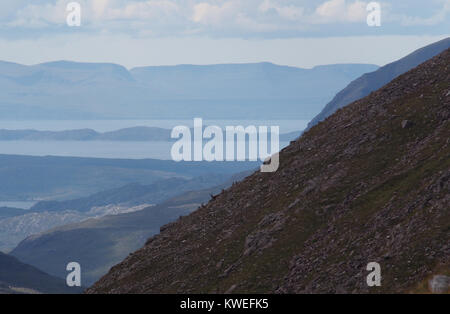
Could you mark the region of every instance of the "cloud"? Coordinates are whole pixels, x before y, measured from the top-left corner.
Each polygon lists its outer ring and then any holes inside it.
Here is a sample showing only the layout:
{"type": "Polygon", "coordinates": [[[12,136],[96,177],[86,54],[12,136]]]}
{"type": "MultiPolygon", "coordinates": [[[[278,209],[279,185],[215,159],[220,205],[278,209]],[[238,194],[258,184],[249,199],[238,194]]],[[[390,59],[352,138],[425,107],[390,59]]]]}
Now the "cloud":
{"type": "Polygon", "coordinates": [[[297,6],[293,5],[281,5],[271,0],[265,0],[259,5],[258,10],[261,12],[266,13],[272,10],[276,12],[279,16],[285,19],[292,20],[298,20],[302,18],[304,14],[305,9],[302,7],[297,6]]]}
{"type": "Polygon", "coordinates": [[[66,9],[67,1],[59,0],[55,3],[35,4],[29,4],[22,8],[16,11],[15,18],[11,21],[6,24],[12,27],[37,28],[42,28],[57,24],[61,24],[65,23],[66,17],[66,9]]]}
{"type": "Polygon", "coordinates": [[[120,5],[111,6],[111,0],[97,0],[93,2],[93,10],[97,13],[94,20],[142,20],[157,19],[171,17],[175,17],[180,9],[176,2],[167,0],[139,1],[128,1],[120,5]]]}
{"type": "Polygon", "coordinates": [[[443,0],[442,7],[437,10],[434,14],[428,17],[408,16],[404,15],[400,15],[399,18],[401,25],[406,26],[433,26],[441,23],[446,21],[448,15],[450,15],[450,0],[443,0]]]}
{"type": "Polygon", "coordinates": [[[350,4],[347,8],[347,17],[348,21],[353,22],[358,22],[366,20],[367,16],[367,12],[366,7],[367,9],[367,2],[355,1],[354,3],[350,4]]]}
{"type": "Polygon", "coordinates": [[[104,15],[106,8],[107,10],[108,4],[111,2],[108,0],[92,0],[92,8],[93,12],[96,17],[100,17],[104,15]]]}
{"type": "MultiPolygon", "coordinates": [[[[311,36],[342,36],[360,35],[374,31],[366,26],[366,6],[369,1],[357,0],[41,0],[37,1],[3,0],[0,3],[0,35],[11,37],[18,36],[40,36],[57,32],[75,31],[65,26],[67,2],[78,1],[82,9],[82,28],[76,31],[87,33],[112,34],[127,33],[133,36],[176,37],[199,35],[217,38],[229,37],[238,38],[277,38],[311,36]]],[[[408,33],[409,28],[417,32],[417,26],[435,27],[423,31],[427,33],[441,33],[449,23],[447,16],[450,11],[450,0],[437,0],[424,2],[423,0],[409,0],[407,5],[404,1],[384,0],[382,4],[382,20],[389,23],[389,27],[376,29],[381,35],[401,33],[408,33]]]]}
{"type": "Polygon", "coordinates": [[[239,11],[240,7],[239,2],[235,1],[230,1],[220,5],[213,5],[206,2],[202,2],[194,5],[192,19],[194,22],[209,25],[218,25],[223,23],[226,19],[231,18],[235,18],[239,11]]]}
{"type": "Polygon", "coordinates": [[[367,12],[366,10],[367,2],[357,1],[352,2],[348,2],[345,0],[330,0],[317,7],[316,11],[315,11],[317,18],[316,22],[321,23],[344,22],[360,22],[366,20],[367,12]]]}
{"type": "MultiPolygon", "coordinates": [[[[82,18],[86,24],[94,24],[128,20],[136,21],[143,20],[158,19],[170,17],[175,17],[179,7],[175,1],[165,0],[132,1],[110,0],[79,0],[82,11],[82,18]]],[[[16,11],[15,18],[8,24],[11,26],[21,26],[25,27],[46,26],[65,23],[67,12],[66,10],[67,4],[72,1],[62,0],[56,0],[58,1],[38,4],[28,4],[16,11]]]]}

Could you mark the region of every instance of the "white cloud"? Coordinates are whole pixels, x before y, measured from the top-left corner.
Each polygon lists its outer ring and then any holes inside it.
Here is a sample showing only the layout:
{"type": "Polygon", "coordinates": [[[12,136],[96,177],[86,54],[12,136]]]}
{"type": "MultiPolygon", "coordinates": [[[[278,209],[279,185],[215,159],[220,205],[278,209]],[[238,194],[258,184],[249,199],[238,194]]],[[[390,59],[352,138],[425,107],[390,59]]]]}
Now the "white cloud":
{"type": "MultiPolygon", "coordinates": [[[[205,35],[218,38],[225,37],[247,38],[252,37],[275,38],[307,36],[321,34],[319,36],[360,35],[366,28],[357,25],[366,26],[366,5],[370,0],[77,0],[82,6],[82,33],[128,33],[137,36],[148,36],[165,37],[170,36],[205,35]],[[344,27],[351,24],[353,28],[344,27]]],[[[65,9],[66,4],[73,0],[42,0],[38,1],[12,0],[1,0],[0,5],[0,31],[12,38],[13,30],[20,30],[19,34],[27,34],[27,30],[34,31],[33,35],[68,31],[65,22],[67,13],[65,9]]],[[[382,5],[382,18],[390,27],[388,31],[395,34],[395,30],[401,33],[410,26],[433,26],[435,33],[440,25],[449,25],[450,0],[437,0],[425,3],[421,0],[410,0],[407,5],[397,0],[383,0],[382,5]],[[410,3],[414,3],[414,9],[410,12],[410,3]],[[421,7],[427,7],[426,12],[422,12],[421,7]]],[[[382,35],[387,27],[376,30],[382,35]]],[[[442,33],[442,27],[436,33],[442,33]]]]}
{"type": "Polygon", "coordinates": [[[271,10],[272,10],[276,11],[279,16],[286,19],[291,20],[298,20],[303,17],[304,11],[305,11],[303,7],[300,7],[292,5],[287,5],[283,6],[272,0],[265,0],[259,5],[258,10],[261,12],[266,13],[271,10]]]}
{"type": "Polygon", "coordinates": [[[367,14],[366,8],[367,2],[358,1],[348,2],[345,0],[329,0],[317,7],[315,12],[317,17],[316,22],[321,23],[346,22],[358,22],[365,21],[367,14]]]}
{"type": "Polygon", "coordinates": [[[367,14],[367,9],[366,11],[367,4],[366,2],[356,1],[355,2],[350,4],[347,8],[347,17],[348,21],[353,22],[358,22],[366,20],[367,14]]]}
{"type": "Polygon", "coordinates": [[[92,7],[94,15],[94,16],[98,18],[103,16],[105,12],[106,9],[111,2],[108,0],[92,0],[92,7]]]}
{"type": "Polygon", "coordinates": [[[141,2],[135,1],[128,1],[120,6],[116,5],[117,6],[108,5],[110,1],[106,0],[96,0],[102,4],[107,3],[99,8],[101,9],[101,14],[97,15],[97,20],[119,20],[123,19],[130,20],[140,20],[157,19],[176,16],[179,10],[179,6],[174,1],[164,0],[157,0],[141,2]]]}
{"type": "Polygon", "coordinates": [[[320,16],[328,18],[334,18],[341,17],[345,12],[345,0],[331,0],[326,2],[321,5],[316,9],[316,13],[320,16]]]}
{"type": "MultiPolygon", "coordinates": [[[[180,8],[175,1],[167,0],[129,1],[117,0],[78,0],[81,6],[82,11],[82,19],[85,24],[89,25],[89,23],[97,25],[104,23],[127,20],[136,21],[146,21],[151,23],[157,20],[165,19],[170,22],[167,18],[175,18],[180,8]]],[[[69,1],[65,0],[58,0],[55,2],[37,4],[28,4],[22,8],[16,11],[15,18],[7,24],[11,26],[36,27],[42,27],[54,25],[64,25],[67,14],[66,7],[69,1]]]]}
{"type": "Polygon", "coordinates": [[[227,19],[236,17],[239,12],[240,7],[239,2],[235,1],[230,1],[225,3],[222,5],[213,5],[206,2],[202,2],[194,5],[193,10],[192,20],[197,23],[205,24],[210,25],[215,25],[222,24],[227,19]]]}
{"type": "Polygon", "coordinates": [[[448,15],[450,15],[450,0],[444,0],[441,8],[436,11],[432,16],[428,17],[416,17],[403,15],[399,16],[399,20],[401,21],[401,25],[406,26],[431,26],[439,24],[446,21],[448,15]]]}
{"type": "Polygon", "coordinates": [[[18,10],[14,20],[10,21],[7,25],[12,26],[17,26],[35,28],[39,28],[48,26],[54,24],[60,24],[65,23],[66,17],[66,8],[67,2],[63,0],[59,0],[53,4],[49,3],[37,5],[38,4],[29,4],[23,8],[18,10]]]}

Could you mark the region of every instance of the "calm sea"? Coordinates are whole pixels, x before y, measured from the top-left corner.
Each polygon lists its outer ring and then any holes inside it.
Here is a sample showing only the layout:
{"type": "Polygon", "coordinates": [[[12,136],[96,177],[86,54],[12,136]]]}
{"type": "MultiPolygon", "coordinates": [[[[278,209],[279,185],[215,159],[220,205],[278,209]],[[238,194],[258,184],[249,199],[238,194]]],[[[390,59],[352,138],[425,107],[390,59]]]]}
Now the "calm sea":
{"type": "MultiPolygon", "coordinates": [[[[152,142],[88,141],[0,141],[0,154],[11,154],[41,156],[68,156],[83,157],[139,159],[148,158],[169,160],[172,143],[164,142],[152,142]]],[[[158,127],[170,129],[178,125],[193,126],[193,120],[78,120],[51,120],[21,121],[0,121],[0,129],[7,129],[12,130],[27,129],[57,131],[89,128],[100,132],[111,131],[126,128],[140,126],[158,127]]],[[[281,134],[305,129],[308,120],[276,120],[272,121],[252,120],[204,120],[203,125],[217,125],[221,127],[241,125],[245,127],[251,125],[279,126],[281,134]]],[[[288,142],[281,142],[280,147],[286,146],[288,142]]]]}

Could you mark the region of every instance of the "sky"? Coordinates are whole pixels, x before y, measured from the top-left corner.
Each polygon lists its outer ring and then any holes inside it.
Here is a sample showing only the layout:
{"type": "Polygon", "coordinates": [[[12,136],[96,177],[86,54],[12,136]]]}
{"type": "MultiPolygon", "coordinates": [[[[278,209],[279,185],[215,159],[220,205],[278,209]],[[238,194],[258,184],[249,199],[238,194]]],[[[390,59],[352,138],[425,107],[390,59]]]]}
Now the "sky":
{"type": "Polygon", "coordinates": [[[149,65],[238,63],[249,62],[267,62],[308,68],[322,64],[345,63],[370,63],[382,65],[400,58],[416,49],[449,36],[450,30],[450,0],[403,0],[379,1],[381,26],[370,27],[367,22],[369,1],[351,0],[130,0],[78,0],[81,10],[81,25],[73,27],[67,26],[67,6],[72,0],[1,0],[0,5],[0,60],[29,64],[58,60],[69,60],[87,62],[111,62],[130,67],[149,65]]]}

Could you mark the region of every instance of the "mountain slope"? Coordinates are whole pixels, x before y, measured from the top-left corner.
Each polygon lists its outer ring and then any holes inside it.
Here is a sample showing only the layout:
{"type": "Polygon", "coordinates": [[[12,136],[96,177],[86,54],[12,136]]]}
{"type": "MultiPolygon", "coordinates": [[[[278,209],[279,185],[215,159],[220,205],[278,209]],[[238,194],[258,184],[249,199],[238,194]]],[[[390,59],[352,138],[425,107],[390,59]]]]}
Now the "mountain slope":
{"type": "Polygon", "coordinates": [[[116,266],[90,289],[89,293],[234,292],[325,293],[348,292],[408,292],[433,272],[442,269],[448,272],[450,255],[450,143],[449,139],[450,129],[450,51],[447,50],[366,97],[342,109],[308,131],[298,140],[283,150],[280,155],[280,167],[276,173],[256,173],[230,188],[193,213],[164,228],[160,234],[150,239],[144,247],[116,266]],[[369,288],[366,283],[368,262],[379,262],[382,273],[382,286],[369,288]]]}
{"type": "Polygon", "coordinates": [[[19,293],[28,291],[32,291],[36,293],[80,293],[81,289],[76,287],[74,288],[70,288],[66,285],[64,280],[59,278],[53,277],[29,265],[22,263],[14,257],[4,254],[0,252],[0,293],[19,293]]]}
{"type": "Polygon", "coordinates": [[[307,130],[329,116],[339,109],[351,103],[368,95],[372,92],[380,88],[395,78],[440,53],[450,47],[450,38],[445,39],[422,48],[399,60],[386,65],[373,72],[364,74],[360,77],[352,82],[335,96],[325,107],[308,125],[307,130]]]}
{"type": "Polygon", "coordinates": [[[275,65],[269,63],[247,64],[229,64],[205,66],[188,65],[168,67],[149,67],[133,69],[129,71],[120,65],[97,63],[82,63],[62,61],[28,66],[4,62],[0,62],[0,116],[4,119],[86,119],[94,118],[109,119],[191,119],[201,113],[201,117],[223,119],[230,118],[241,119],[243,115],[248,118],[276,118],[272,115],[291,119],[295,116],[300,119],[309,119],[318,112],[319,105],[327,101],[348,83],[362,74],[377,69],[376,65],[352,64],[334,65],[305,69],[275,65]],[[240,109],[238,114],[234,108],[240,109]],[[321,90],[319,94],[314,91],[321,90]]]}
{"type": "MultiPolygon", "coordinates": [[[[148,237],[159,232],[161,226],[175,220],[180,216],[188,214],[197,208],[200,204],[208,201],[212,195],[231,185],[234,181],[243,178],[248,172],[235,175],[225,183],[210,188],[182,193],[186,188],[173,186],[178,195],[171,198],[156,206],[147,208],[137,212],[91,219],[79,223],[62,226],[37,235],[30,236],[19,244],[10,254],[53,275],[61,277],[65,275],[64,270],[59,266],[69,260],[79,262],[83,267],[83,281],[86,285],[94,283],[114,265],[122,260],[130,253],[142,247],[148,237]]],[[[206,184],[196,180],[190,183],[197,183],[197,190],[206,184]]]]}

